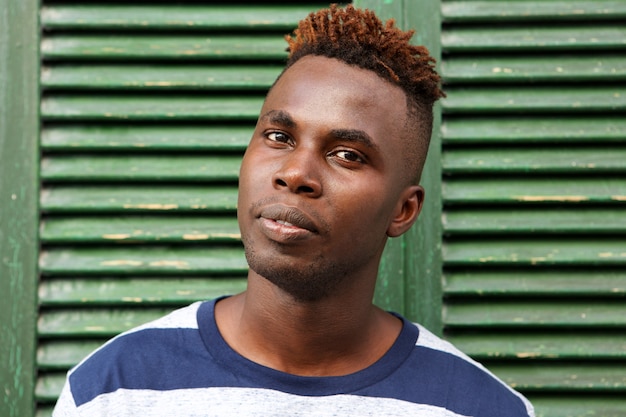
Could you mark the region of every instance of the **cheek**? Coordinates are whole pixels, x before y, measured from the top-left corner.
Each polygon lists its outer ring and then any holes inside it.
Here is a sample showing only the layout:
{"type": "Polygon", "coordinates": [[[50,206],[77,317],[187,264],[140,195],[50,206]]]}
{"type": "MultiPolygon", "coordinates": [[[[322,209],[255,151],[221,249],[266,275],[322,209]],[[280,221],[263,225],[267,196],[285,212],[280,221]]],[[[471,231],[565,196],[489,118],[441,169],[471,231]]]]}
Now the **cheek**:
{"type": "Polygon", "coordinates": [[[343,213],[338,217],[348,219],[352,226],[351,229],[365,235],[385,235],[395,206],[395,201],[391,201],[390,196],[387,191],[387,186],[375,181],[368,181],[357,187],[354,183],[345,182],[343,192],[350,197],[345,199],[346,204],[342,204],[340,208],[343,213]]]}
{"type": "Polygon", "coordinates": [[[239,176],[239,193],[253,193],[264,181],[268,182],[267,174],[263,164],[263,159],[259,158],[248,152],[244,156],[241,164],[239,176]]]}
{"type": "Polygon", "coordinates": [[[238,191],[238,212],[242,209],[245,210],[253,198],[252,194],[258,186],[255,186],[255,170],[253,169],[254,165],[249,157],[244,156],[239,172],[238,191]]]}
{"type": "Polygon", "coordinates": [[[240,168],[240,176],[244,176],[248,175],[255,165],[254,156],[254,151],[253,146],[254,145],[250,144],[247,149],[243,156],[240,168]]]}

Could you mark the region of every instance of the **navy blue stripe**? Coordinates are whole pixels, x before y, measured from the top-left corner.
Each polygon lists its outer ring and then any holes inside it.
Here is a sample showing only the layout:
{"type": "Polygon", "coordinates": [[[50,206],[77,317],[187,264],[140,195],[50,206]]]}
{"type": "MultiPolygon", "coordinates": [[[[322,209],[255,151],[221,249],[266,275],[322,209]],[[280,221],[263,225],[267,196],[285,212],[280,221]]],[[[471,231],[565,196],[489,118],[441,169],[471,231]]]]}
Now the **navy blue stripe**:
{"type": "Polygon", "coordinates": [[[77,406],[87,403],[101,394],[113,392],[120,388],[133,389],[167,390],[212,387],[232,387],[273,389],[298,395],[318,396],[344,393],[358,395],[390,398],[442,407],[459,414],[501,417],[518,417],[527,415],[522,401],[497,380],[471,363],[448,353],[414,345],[418,329],[405,321],[405,328],[391,351],[372,367],[354,374],[340,377],[300,377],[273,370],[251,362],[232,351],[220,336],[212,317],[213,303],[204,303],[199,313],[201,331],[194,329],[147,329],[123,335],[97,352],[71,374],[70,382],[77,406]]]}
{"type": "Polygon", "coordinates": [[[210,357],[204,348],[197,329],[147,329],[124,335],[95,353],[71,374],[69,378],[76,405],[79,406],[90,401],[100,394],[113,392],[120,388],[139,389],[169,390],[179,388],[194,388],[224,380],[223,376],[215,373],[215,369],[205,369],[211,363],[210,357]]]}
{"type": "Polygon", "coordinates": [[[498,380],[466,360],[445,352],[417,346],[409,359],[380,388],[378,384],[358,393],[367,396],[383,396],[416,403],[442,407],[461,415],[488,417],[519,417],[528,415],[523,401],[498,380]]]}

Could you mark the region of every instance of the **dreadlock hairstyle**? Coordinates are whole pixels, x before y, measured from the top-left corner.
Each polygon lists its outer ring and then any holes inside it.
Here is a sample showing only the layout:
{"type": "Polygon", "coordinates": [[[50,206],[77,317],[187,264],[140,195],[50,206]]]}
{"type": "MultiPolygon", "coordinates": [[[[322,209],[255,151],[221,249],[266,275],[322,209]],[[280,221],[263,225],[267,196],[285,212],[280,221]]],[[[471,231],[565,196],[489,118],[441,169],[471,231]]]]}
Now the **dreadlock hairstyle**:
{"type": "Polygon", "coordinates": [[[288,43],[288,57],[285,71],[304,56],[313,55],[337,59],[349,65],[372,71],[382,78],[400,87],[406,93],[409,110],[416,120],[417,149],[412,150],[413,164],[419,178],[430,139],[432,127],[432,107],[435,101],[445,95],[440,88],[440,77],[434,69],[435,61],[424,46],[416,46],[408,43],[415,31],[403,31],[396,27],[393,18],[384,23],[370,10],[355,9],[351,4],[341,9],[334,3],[328,8],[311,14],[300,22],[293,34],[284,36],[288,43]]]}

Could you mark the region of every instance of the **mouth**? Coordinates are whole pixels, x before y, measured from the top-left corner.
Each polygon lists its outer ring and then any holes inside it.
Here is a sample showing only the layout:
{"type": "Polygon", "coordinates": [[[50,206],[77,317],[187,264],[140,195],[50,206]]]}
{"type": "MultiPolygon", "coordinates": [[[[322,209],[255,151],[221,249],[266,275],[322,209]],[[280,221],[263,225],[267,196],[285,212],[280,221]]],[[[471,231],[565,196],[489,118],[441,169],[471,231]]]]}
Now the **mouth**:
{"type": "Polygon", "coordinates": [[[286,221],[281,220],[277,219],[274,220],[274,221],[279,224],[287,226],[296,226],[286,221]]]}
{"type": "Polygon", "coordinates": [[[278,204],[262,207],[257,217],[267,222],[273,222],[278,226],[288,230],[291,229],[296,230],[298,229],[317,234],[319,233],[319,229],[313,219],[305,213],[299,209],[278,204]]]}

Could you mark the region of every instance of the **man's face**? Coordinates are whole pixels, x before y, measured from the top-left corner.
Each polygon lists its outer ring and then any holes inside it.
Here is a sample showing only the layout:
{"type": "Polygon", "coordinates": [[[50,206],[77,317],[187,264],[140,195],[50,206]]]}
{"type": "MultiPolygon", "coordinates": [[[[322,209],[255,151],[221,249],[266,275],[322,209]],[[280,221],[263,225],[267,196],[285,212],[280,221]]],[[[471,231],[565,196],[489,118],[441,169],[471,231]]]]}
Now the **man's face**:
{"type": "Polygon", "coordinates": [[[241,167],[239,187],[238,217],[247,259],[251,269],[298,299],[315,300],[327,295],[341,284],[365,276],[375,276],[387,237],[401,234],[412,224],[421,207],[424,190],[408,181],[404,141],[408,140],[406,97],[401,89],[378,77],[375,73],[347,65],[337,60],[307,55],[286,71],[268,94],[241,167]]]}

